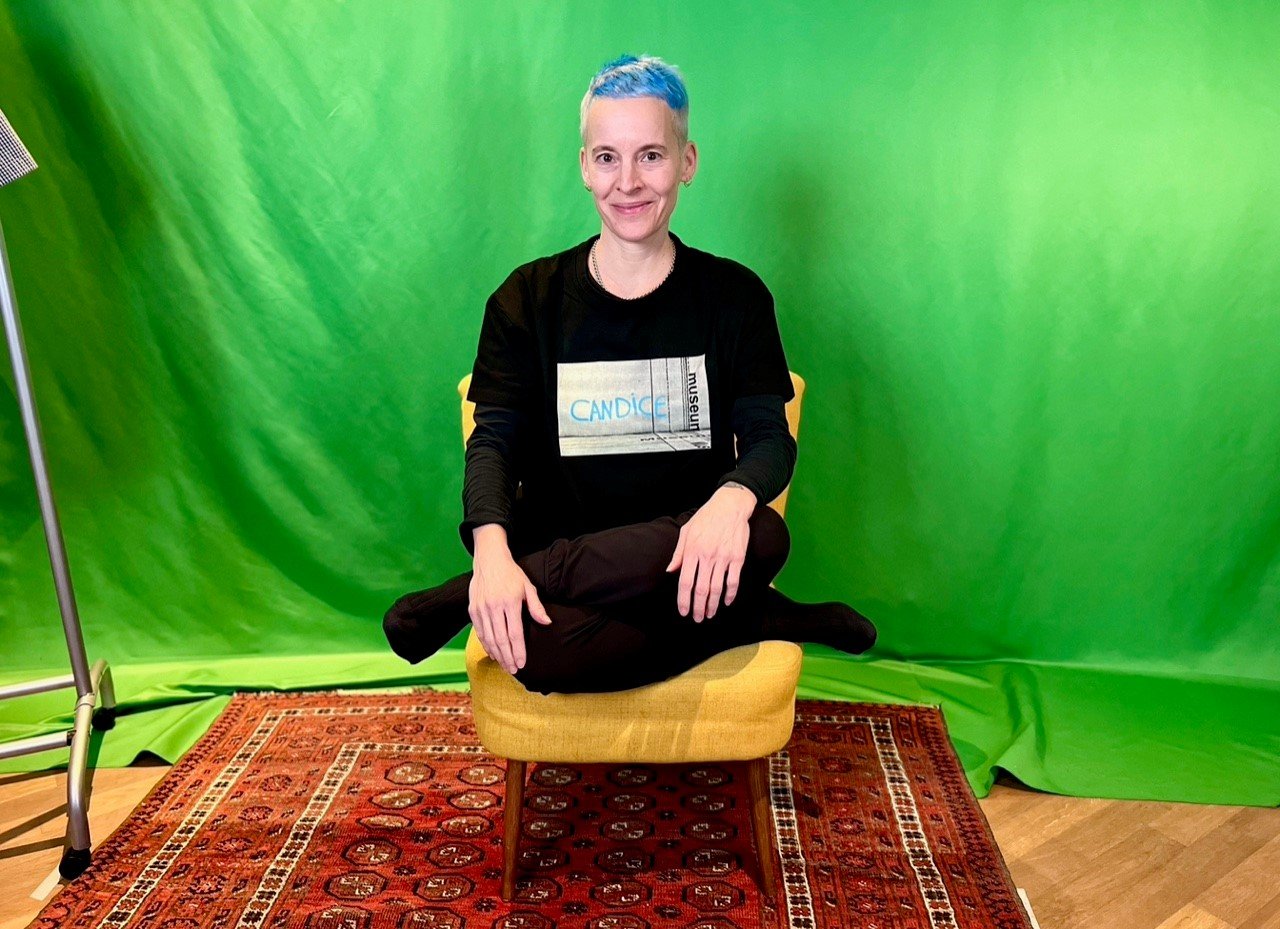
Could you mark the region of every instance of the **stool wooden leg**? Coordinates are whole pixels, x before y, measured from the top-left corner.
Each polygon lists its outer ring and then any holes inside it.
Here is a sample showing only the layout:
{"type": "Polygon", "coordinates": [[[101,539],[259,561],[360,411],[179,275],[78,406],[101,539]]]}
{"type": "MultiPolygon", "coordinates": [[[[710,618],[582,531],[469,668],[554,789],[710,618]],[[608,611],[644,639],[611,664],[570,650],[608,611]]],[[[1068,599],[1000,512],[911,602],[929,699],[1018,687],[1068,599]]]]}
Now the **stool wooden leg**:
{"type": "Polygon", "coordinates": [[[507,758],[504,822],[503,856],[504,860],[501,893],[502,900],[510,902],[513,897],[516,864],[524,795],[526,761],[507,758]]]}
{"type": "Polygon", "coordinates": [[[753,831],[759,864],[760,886],[761,893],[771,904],[774,899],[776,882],[774,861],[775,857],[775,847],[768,780],[768,758],[759,758],[749,762],[748,773],[753,831]]]}

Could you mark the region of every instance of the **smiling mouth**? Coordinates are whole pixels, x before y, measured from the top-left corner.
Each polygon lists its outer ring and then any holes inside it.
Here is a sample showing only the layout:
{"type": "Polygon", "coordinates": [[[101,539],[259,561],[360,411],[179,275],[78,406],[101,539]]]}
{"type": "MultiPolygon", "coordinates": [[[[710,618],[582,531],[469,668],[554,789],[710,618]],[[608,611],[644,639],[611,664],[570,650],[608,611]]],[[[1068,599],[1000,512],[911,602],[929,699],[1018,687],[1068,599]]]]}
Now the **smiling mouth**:
{"type": "Polygon", "coordinates": [[[630,205],[620,204],[614,204],[614,208],[620,212],[627,214],[637,213],[649,205],[649,203],[643,203],[630,205]]]}

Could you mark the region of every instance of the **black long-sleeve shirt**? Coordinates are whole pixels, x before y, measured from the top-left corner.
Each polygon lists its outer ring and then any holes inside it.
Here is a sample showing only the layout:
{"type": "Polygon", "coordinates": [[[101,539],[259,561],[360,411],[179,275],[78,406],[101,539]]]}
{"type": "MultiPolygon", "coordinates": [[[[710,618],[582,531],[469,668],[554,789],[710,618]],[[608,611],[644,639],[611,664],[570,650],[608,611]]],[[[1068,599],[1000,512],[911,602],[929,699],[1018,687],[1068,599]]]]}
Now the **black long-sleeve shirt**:
{"type": "Polygon", "coordinates": [[[778,328],[773,298],[761,279],[745,266],[686,245],[672,232],[677,258],[667,279],[647,295],[625,301],[602,289],[589,272],[589,252],[594,239],[517,267],[487,300],[467,399],[477,404],[477,428],[468,451],[461,536],[470,547],[473,527],[491,522],[506,525],[513,549],[532,550],[556,539],[679,513],[705,504],[719,484],[735,480],[768,502],[787,484],[796,451],[785,424],[784,403],[795,395],[778,328]]]}
{"type": "MultiPolygon", "coordinates": [[[[477,403],[475,410],[475,426],[466,448],[463,494],[464,519],[460,525],[460,536],[470,551],[473,531],[478,526],[494,523],[502,526],[511,534],[513,509],[518,480],[516,464],[522,439],[528,426],[526,413],[491,404],[477,403]]],[[[732,427],[738,442],[736,467],[722,476],[717,486],[733,481],[752,491],[760,502],[771,502],[788,485],[796,462],[797,446],[788,429],[783,398],[777,395],[755,395],[736,399],[732,412],[732,427]]]]}

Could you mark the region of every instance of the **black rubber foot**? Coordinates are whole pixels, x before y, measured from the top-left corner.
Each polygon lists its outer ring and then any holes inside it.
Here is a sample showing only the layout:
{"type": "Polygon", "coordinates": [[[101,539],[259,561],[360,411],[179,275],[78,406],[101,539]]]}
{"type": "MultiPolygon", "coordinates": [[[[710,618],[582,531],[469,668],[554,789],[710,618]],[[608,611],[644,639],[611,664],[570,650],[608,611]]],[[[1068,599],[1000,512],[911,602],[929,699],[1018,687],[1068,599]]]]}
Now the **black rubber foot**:
{"type": "Polygon", "coordinates": [[[92,719],[92,728],[98,731],[108,731],[114,728],[117,712],[115,707],[108,708],[104,707],[97,710],[92,719]]]}
{"type": "Polygon", "coordinates": [[[59,867],[59,873],[65,880],[73,880],[83,873],[89,866],[91,862],[91,849],[80,850],[69,848],[64,851],[59,867]]]}

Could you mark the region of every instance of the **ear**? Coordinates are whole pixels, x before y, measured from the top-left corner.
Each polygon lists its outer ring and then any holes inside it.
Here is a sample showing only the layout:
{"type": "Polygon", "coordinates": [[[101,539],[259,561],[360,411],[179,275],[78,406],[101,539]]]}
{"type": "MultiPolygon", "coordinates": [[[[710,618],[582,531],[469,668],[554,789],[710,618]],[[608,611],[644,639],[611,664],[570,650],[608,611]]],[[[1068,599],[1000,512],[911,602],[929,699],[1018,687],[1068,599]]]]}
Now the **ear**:
{"type": "Polygon", "coordinates": [[[698,152],[696,144],[691,140],[686,143],[683,154],[682,181],[686,183],[691,181],[697,172],[698,162],[698,152]]]}
{"type": "Polygon", "coordinates": [[[587,170],[587,155],[585,147],[580,148],[580,170],[583,182],[589,187],[590,183],[587,170]]]}

